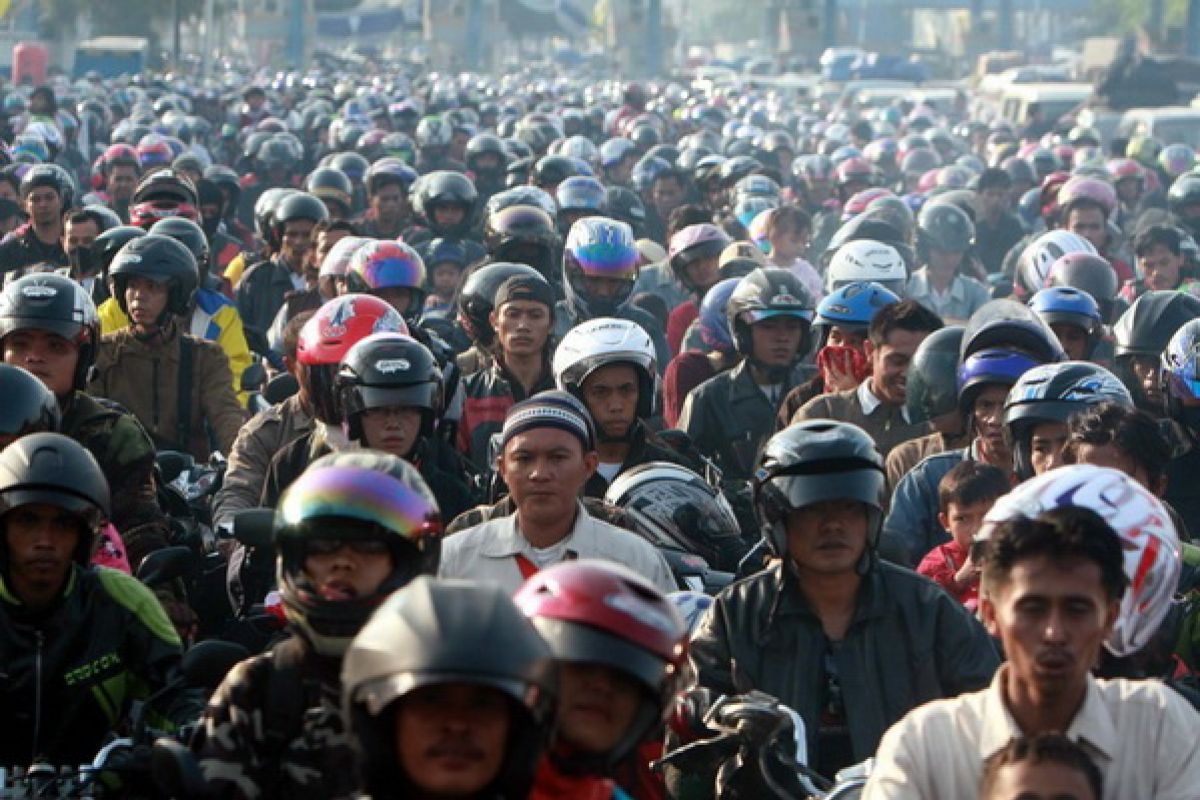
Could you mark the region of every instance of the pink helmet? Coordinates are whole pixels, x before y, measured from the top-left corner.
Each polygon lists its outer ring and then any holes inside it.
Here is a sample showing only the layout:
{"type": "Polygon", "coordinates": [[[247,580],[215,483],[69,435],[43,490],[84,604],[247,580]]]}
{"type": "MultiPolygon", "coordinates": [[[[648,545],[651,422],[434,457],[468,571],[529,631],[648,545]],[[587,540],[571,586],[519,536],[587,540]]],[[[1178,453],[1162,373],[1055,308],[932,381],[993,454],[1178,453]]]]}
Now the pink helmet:
{"type": "Polygon", "coordinates": [[[1099,179],[1081,176],[1075,176],[1066,181],[1059,191],[1057,199],[1058,207],[1065,212],[1071,205],[1082,200],[1092,201],[1100,205],[1103,209],[1106,216],[1112,214],[1118,204],[1115,190],[1111,184],[1099,179]]]}

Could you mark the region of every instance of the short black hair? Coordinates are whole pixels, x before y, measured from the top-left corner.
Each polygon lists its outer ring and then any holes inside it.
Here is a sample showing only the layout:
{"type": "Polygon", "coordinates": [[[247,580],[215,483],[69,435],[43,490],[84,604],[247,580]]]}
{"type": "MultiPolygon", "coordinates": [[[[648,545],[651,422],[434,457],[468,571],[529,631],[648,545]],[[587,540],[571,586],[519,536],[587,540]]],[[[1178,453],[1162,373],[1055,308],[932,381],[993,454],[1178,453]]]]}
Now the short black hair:
{"type": "Polygon", "coordinates": [[[1012,187],[1012,178],[1006,170],[998,167],[991,167],[984,170],[980,175],[978,181],[978,191],[981,192],[991,189],[997,189],[1010,190],[1012,187]]]}
{"type": "Polygon", "coordinates": [[[283,330],[282,337],[283,355],[293,362],[296,358],[301,329],[308,320],[316,314],[315,310],[310,309],[299,312],[288,321],[283,330]]]}
{"type": "Polygon", "coordinates": [[[1134,252],[1137,257],[1148,255],[1155,247],[1160,246],[1167,248],[1174,255],[1179,257],[1182,253],[1182,246],[1183,236],[1179,229],[1170,225],[1153,225],[1138,231],[1134,243],[1134,252]]]}
{"type": "Polygon", "coordinates": [[[983,584],[985,588],[1005,585],[1018,562],[1044,555],[1057,563],[1080,559],[1093,562],[1100,568],[1102,585],[1109,600],[1120,600],[1129,584],[1124,569],[1124,554],[1119,536],[1096,512],[1084,507],[1063,507],[1044,512],[1035,519],[1020,517],[995,525],[983,549],[983,584]]]}
{"type": "Polygon", "coordinates": [[[868,338],[876,348],[883,346],[892,332],[896,330],[931,333],[942,328],[944,324],[941,318],[935,313],[929,310],[913,299],[906,299],[881,308],[871,320],[868,331],[868,338]]]}
{"type": "Polygon", "coordinates": [[[675,167],[670,167],[660,171],[654,176],[651,185],[666,180],[675,180],[681,188],[686,189],[689,183],[687,174],[675,167]]]}
{"type": "Polygon", "coordinates": [[[971,506],[979,503],[994,501],[1008,492],[1010,488],[1008,475],[1001,469],[986,463],[972,460],[963,460],[952,468],[941,480],[938,485],[939,507],[942,512],[947,512],[949,504],[953,503],[959,506],[971,506]]]}
{"type": "Polygon", "coordinates": [[[90,221],[96,224],[98,232],[104,232],[106,226],[103,218],[100,214],[93,210],[84,208],[68,212],[65,221],[73,225],[85,224],[90,221]]]}
{"type": "Polygon", "coordinates": [[[1112,444],[1146,471],[1148,480],[1155,485],[1164,474],[1172,458],[1172,448],[1159,423],[1145,411],[1113,402],[1086,406],[1071,416],[1068,422],[1068,438],[1062,454],[1067,463],[1077,463],[1076,454],[1078,446],[1084,444],[1100,446],[1112,444]]]}
{"type": "Polygon", "coordinates": [[[990,800],[997,784],[1000,771],[1003,767],[1024,762],[1039,763],[1049,762],[1063,765],[1083,774],[1092,790],[1094,797],[1098,800],[1103,796],[1103,775],[1081,746],[1060,733],[1042,733],[1028,738],[1022,737],[1014,738],[1002,749],[992,754],[985,762],[979,796],[983,800],[990,800]]]}

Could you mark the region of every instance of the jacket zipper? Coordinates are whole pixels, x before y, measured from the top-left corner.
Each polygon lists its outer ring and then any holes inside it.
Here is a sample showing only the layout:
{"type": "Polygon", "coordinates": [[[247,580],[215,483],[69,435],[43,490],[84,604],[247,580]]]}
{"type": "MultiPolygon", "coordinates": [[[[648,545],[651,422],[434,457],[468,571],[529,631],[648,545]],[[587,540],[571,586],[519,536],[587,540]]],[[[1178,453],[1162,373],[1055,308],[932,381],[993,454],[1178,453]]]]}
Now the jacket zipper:
{"type": "Polygon", "coordinates": [[[35,658],[35,710],[32,749],[30,763],[36,760],[39,747],[42,691],[42,670],[44,635],[41,630],[37,630],[35,634],[37,642],[35,658]]]}

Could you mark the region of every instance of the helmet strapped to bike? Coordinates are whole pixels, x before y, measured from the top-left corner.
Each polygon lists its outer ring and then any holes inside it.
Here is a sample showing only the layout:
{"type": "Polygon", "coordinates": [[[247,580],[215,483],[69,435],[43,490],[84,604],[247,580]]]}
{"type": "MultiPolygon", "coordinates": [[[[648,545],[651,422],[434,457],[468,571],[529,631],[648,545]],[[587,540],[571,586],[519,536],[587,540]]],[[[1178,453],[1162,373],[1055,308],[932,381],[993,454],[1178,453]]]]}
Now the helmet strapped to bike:
{"type": "Polygon", "coordinates": [[[657,414],[658,380],[654,343],[644,329],[636,323],[628,320],[601,317],[585,321],[571,329],[558,344],[554,352],[552,368],[558,388],[574,395],[584,402],[583,386],[589,376],[603,367],[618,364],[626,364],[634,368],[638,376],[638,392],[637,417],[643,421],[657,414]]]}
{"type": "Polygon", "coordinates": [[[167,303],[155,324],[161,327],[171,315],[184,316],[189,313],[199,282],[199,273],[195,257],[180,241],[169,236],[149,233],[145,236],[133,239],[118,252],[109,269],[108,276],[111,292],[121,310],[126,316],[130,315],[126,295],[129,280],[136,277],[167,285],[168,289],[167,303]]]}
{"type": "Polygon", "coordinates": [[[1106,402],[1114,402],[1131,408],[1135,405],[1129,391],[1112,372],[1092,362],[1068,361],[1052,364],[1043,364],[1025,372],[1012,387],[1004,405],[1004,422],[1013,452],[1014,470],[1022,481],[1033,476],[1031,456],[1031,440],[1034,428],[1041,423],[1066,423],[1072,414],[1088,406],[1106,402]]]}
{"type": "Polygon", "coordinates": [[[74,344],[79,351],[73,379],[73,386],[76,391],[83,391],[88,383],[100,339],[100,325],[96,307],[89,293],[78,283],[65,276],[52,273],[34,273],[9,282],[0,293],[0,345],[6,336],[17,331],[30,330],[48,331],[74,344]]]}
{"type": "Polygon", "coordinates": [[[1105,642],[1106,649],[1115,656],[1129,656],[1142,649],[1156,632],[1170,608],[1181,570],[1180,543],[1169,512],[1162,502],[1136,480],[1115,469],[1093,465],[1080,464],[1060,467],[1023,483],[995,503],[986,515],[976,541],[987,541],[993,534],[997,525],[1020,518],[1034,519],[1046,512],[1066,507],[1084,508],[1096,513],[1114,530],[1120,540],[1128,586],[1121,601],[1116,623],[1105,642]]]}
{"type": "Polygon", "coordinates": [[[776,556],[787,559],[788,550],[787,518],[792,511],[825,501],[854,500],[866,505],[868,520],[867,560],[877,543],[881,523],[885,484],[885,472],[882,460],[871,437],[856,425],[832,420],[806,420],[791,425],[772,436],[766,444],[753,480],[754,502],[759,518],[766,527],[766,540],[776,556]]]}
{"type": "Polygon", "coordinates": [[[414,690],[450,682],[489,687],[503,693],[517,710],[510,719],[504,763],[496,780],[480,794],[499,800],[521,800],[527,796],[553,724],[558,671],[551,649],[502,588],[491,584],[419,577],[385,601],[348,648],[342,662],[343,714],[362,754],[365,789],[373,795],[417,796],[418,792],[397,764],[395,705],[414,690]]]}
{"type": "Polygon", "coordinates": [[[573,224],[567,237],[563,254],[563,288],[567,302],[577,317],[583,319],[612,314],[630,298],[638,272],[638,253],[631,229],[627,224],[603,217],[586,217],[573,224]],[[595,297],[585,282],[589,278],[611,279],[620,283],[611,296],[595,297]]]}
{"type": "Polygon", "coordinates": [[[401,312],[407,322],[413,325],[423,312],[426,293],[426,268],[421,256],[408,244],[391,240],[372,240],[355,249],[349,261],[346,277],[347,291],[371,294],[376,294],[389,289],[407,289],[410,294],[407,308],[401,312]]]}
{"type": "Polygon", "coordinates": [[[275,516],[275,541],[278,554],[277,582],[287,618],[320,654],[328,656],[342,656],[351,640],[385,597],[420,575],[436,573],[440,549],[441,519],[435,498],[415,467],[397,457],[373,451],[334,452],[316,460],[289,486],[280,499],[275,516]],[[325,599],[309,577],[304,562],[315,552],[313,542],[376,540],[385,544],[393,562],[389,574],[372,594],[337,599],[325,599]]]}
{"type": "Polygon", "coordinates": [[[529,617],[559,662],[605,666],[635,681],[643,693],[643,701],[624,736],[609,752],[591,760],[578,755],[562,766],[590,772],[589,765],[611,768],[628,758],[648,734],[658,726],[685,674],[687,634],[685,624],[673,605],[645,578],[620,564],[592,560],[578,560],[559,563],[530,576],[514,596],[514,602],[529,617]],[[598,760],[599,765],[585,763],[598,760]]]}
{"type": "Polygon", "coordinates": [[[636,532],[656,546],[699,556],[713,569],[734,572],[746,549],[741,536],[737,518],[725,497],[698,474],[687,468],[673,463],[658,461],[639,465],[617,475],[606,490],[605,501],[622,509],[636,532]]]}
{"type": "Polygon", "coordinates": [[[421,415],[420,439],[428,439],[434,433],[442,407],[442,373],[433,354],[421,343],[404,334],[381,333],[370,335],[353,345],[342,360],[336,378],[336,387],[340,397],[341,410],[349,438],[363,443],[362,413],[370,410],[399,406],[418,408],[421,415]]]}

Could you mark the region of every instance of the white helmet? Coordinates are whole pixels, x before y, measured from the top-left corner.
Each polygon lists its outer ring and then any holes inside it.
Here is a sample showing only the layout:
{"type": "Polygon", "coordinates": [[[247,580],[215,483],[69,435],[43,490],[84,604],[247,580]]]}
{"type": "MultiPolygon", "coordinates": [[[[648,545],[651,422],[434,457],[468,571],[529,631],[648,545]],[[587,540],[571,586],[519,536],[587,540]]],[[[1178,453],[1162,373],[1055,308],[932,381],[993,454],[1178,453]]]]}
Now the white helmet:
{"type": "Polygon", "coordinates": [[[867,239],[849,241],[837,249],[828,265],[826,279],[826,291],[831,292],[849,283],[863,281],[875,281],[899,296],[903,296],[907,277],[907,271],[902,255],[891,245],[867,239]]]}
{"type": "Polygon", "coordinates": [[[344,277],[348,271],[351,257],[361,247],[372,240],[368,237],[352,236],[345,236],[333,245],[322,261],[319,271],[319,278],[334,277],[344,277]]]}
{"type": "Polygon", "coordinates": [[[1073,253],[1084,253],[1092,255],[1099,255],[1092,243],[1085,238],[1069,231],[1059,229],[1046,232],[1025,247],[1018,260],[1017,269],[1017,287],[1027,300],[1040,289],[1045,288],[1051,267],[1062,256],[1073,253]]]}
{"type": "Polygon", "coordinates": [[[610,364],[627,363],[635,367],[639,374],[639,392],[638,417],[644,419],[656,414],[658,394],[658,376],[655,347],[651,338],[641,326],[632,321],[608,317],[599,317],[582,323],[571,329],[560,341],[554,353],[552,368],[558,389],[568,392],[583,400],[582,386],[587,377],[599,368],[610,364]]]}
{"type": "Polygon", "coordinates": [[[1126,656],[1141,650],[1156,632],[1170,608],[1181,570],[1180,543],[1169,514],[1160,501],[1137,481],[1118,470],[1092,465],[1070,465],[1053,470],[1023,483],[996,502],[987,514],[977,540],[987,540],[997,524],[1021,517],[1032,518],[1055,508],[1078,507],[1093,510],[1114,529],[1120,538],[1124,556],[1125,571],[1130,584],[1122,600],[1117,621],[1104,646],[1115,656],[1126,656]]]}

